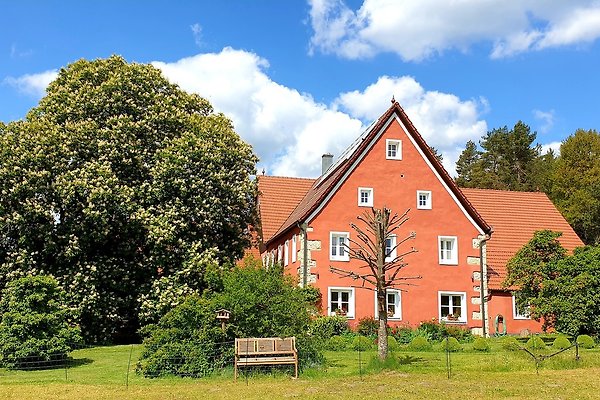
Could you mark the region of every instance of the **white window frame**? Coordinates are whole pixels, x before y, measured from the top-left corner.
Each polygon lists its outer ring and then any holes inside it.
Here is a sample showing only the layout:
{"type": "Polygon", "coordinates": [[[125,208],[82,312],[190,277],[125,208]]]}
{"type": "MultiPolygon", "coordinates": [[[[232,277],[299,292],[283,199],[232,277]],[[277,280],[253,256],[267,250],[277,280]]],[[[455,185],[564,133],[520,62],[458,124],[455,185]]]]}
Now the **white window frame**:
{"type": "Polygon", "coordinates": [[[297,261],[297,236],[295,233],[292,237],[292,247],[291,262],[293,263],[297,261]]]}
{"type": "Polygon", "coordinates": [[[417,209],[427,210],[432,209],[432,193],[431,191],[421,190],[417,190],[416,197],[417,205],[417,209]],[[420,202],[420,197],[421,195],[425,195],[427,196],[425,205],[421,205],[420,202]]]}
{"type": "MultiPolygon", "coordinates": [[[[456,236],[438,236],[438,259],[440,265],[458,265],[458,240],[456,236]],[[451,253],[450,258],[442,257],[442,250],[442,241],[453,241],[453,247],[451,253]]],[[[444,248],[444,252],[448,251],[444,248]]]]}
{"type": "Polygon", "coordinates": [[[287,266],[289,263],[289,240],[286,240],[284,244],[284,266],[287,266]]]}
{"type": "Polygon", "coordinates": [[[279,245],[277,249],[277,262],[281,265],[283,262],[283,246],[281,245],[279,245]]]}
{"type": "MultiPolygon", "coordinates": [[[[516,320],[530,320],[531,318],[529,312],[526,314],[522,314],[518,313],[517,305],[515,296],[513,294],[512,299],[513,319],[516,320]]],[[[529,307],[526,308],[529,310],[529,307]]]]}
{"type": "Polygon", "coordinates": [[[336,244],[337,254],[335,255],[332,254],[332,245],[334,236],[338,238],[342,236],[346,238],[346,244],[348,244],[349,236],[350,238],[349,232],[330,231],[329,252],[330,260],[335,261],[349,261],[349,257],[348,248],[344,245],[344,255],[340,257],[339,252],[340,248],[339,244],[340,243],[336,244]]]}
{"type": "Polygon", "coordinates": [[[362,187],[358,187],[358,206],[365,207],[373,207],[373,205],[374,193],[373,188],[362,187]],[[362,194],[364,193],[368,193],[368,201],[366,202],[362,202],[362,194]]]}
{"type": "MultiPolygon", "coordinates": [[[[397,250],[396,246],[397,242],[397,236],[394,234],[392,234],[387,238],[391,240],[391,245],[392,251],[389,255],[385,257],[385,262],[389,262],[395,259],[397,255],[397,250]]],[[[386,247],[385,245],[386,255],[387,253],[387,240],[386,242],[386,247]]]]}
{"type": "Polygon", "coordinates": [[[385,149],[386,159],[391,160],[402,160],[402,141],[398,139],[386,139],[386,147],[385,149]],[[395,144],[396,146],[396,155],[394,156],[390,156],[389,153],[389,148],[390,144],[395,144]]]}
{"type": "Polygon", "coordinates": [[[466,292],[450,291],[438,291],[438,317],[440,322],[451,323],[467,323],[467,299],[466,292]],[[442,317],[442,299],[441,301],[442,296],[461,296],[460,318],[456,320],[450,320],[446,317],[442,317]]]}
{"type": "Polygon", "coordinates": [[[338,303],[341,303],[341,293],[346,291],[349,295],[348,302],[348,310],[346,313],[345,317],[349,319],[354,319],[355,315],[355,289],[351,287],[328,287],[328,291],[327,306],[328,315],[332,316],[336,315],[335,309],[331,309],[332,295],[333,290],[340,293],[338,303]]]}
{"type": "MultiPolygon", "coordinates": [[[[397,289],[387,289],[386,294],[386,310],[389,304],[389,300],[388,295],[395,295],[395,300],[394,304],[396,309],[396,311],[391,317],[388,313],[388,320],[397,321],[402,320],[402,306],[401,291],[397,289]]],[[[377,295],[377,291],[375,291],[375,313],[374,313],[376,320],[378,317],[378,310],[377,295]]]]}

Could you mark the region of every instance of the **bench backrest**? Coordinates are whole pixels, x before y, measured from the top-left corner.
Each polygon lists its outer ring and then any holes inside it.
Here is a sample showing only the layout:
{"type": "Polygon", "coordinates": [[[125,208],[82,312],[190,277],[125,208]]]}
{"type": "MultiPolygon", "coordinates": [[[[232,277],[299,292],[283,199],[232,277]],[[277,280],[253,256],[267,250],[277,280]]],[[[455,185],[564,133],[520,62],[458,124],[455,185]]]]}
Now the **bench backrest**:
{"type": "Polygon", "coordinates": [[[296,354],[295,337],[289,337],[287,338],[235,338],[235,351],[236,355],[250,355],[273,354],[296,354]]]}

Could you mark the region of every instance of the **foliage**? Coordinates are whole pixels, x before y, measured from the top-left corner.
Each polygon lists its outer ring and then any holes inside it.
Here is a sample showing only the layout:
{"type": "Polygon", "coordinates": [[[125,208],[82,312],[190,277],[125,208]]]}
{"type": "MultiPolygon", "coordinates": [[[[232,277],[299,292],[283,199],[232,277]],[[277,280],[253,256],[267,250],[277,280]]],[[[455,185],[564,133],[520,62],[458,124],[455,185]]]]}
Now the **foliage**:
{"type": "Polygon", "coordinates": [[[328,339],[325,345],[325,349],[327,350],[334,351],[342,351],[346,350],[349,346],[349,342],[347,338],[348,337],[343,336],[335,335],[337,336],[333,336],[328,339]]]}
{"type": "Polygon", "coordinates": [[[365,351],[370,349],[374,346],[372,340],[366,337],[362,336],[356,336],[352,342],[351,347],[353,350],[358,351],[365,351]]]}
{"type": "Polygon", "coordinates": [[[556,338],[553,342],[552,347],[556,349],[565,349],[571,346],[571,343],[567,337],[568,336],[562,335],[560,335],[556,337],[556,338]]]}
{"type": "Polygon", "coordinates": [[[392,336],[388,336],[388,349],[391,351],[396,351],[400,348],[398,343],[394,337],[392,336]]]}
{"type": "Polygon", "coordinates": [[[586,244],[600,244],[600,133],[594,130],[584,130],[580,129],[563,141],[560,150],[560,156],[557,160],[555,170],[552,176],[553,182],[551,197],[573,228],[586,244]]]}
{"type": "Polygon", "coordinates": [[[4,290],[0,306],[0,365],[7,368],[23,368],[32,367],[32,363],[37,363],[48,366],[54,361],[64,360],[74,347],[81,343],[81,338],[79,329],[70,325],[73,316],[71,311],[64,304],[64,292],[58,286],[56,280],[48,276],[28,276],[10,282],[4,290]]]}
{"type": "Polygon", "coordinates": [[[595,345],[594,339],[591,336],[583,334],[585,335],[580,335],[576,338],[576,342],[582,347],[588,349],[593,348],[595,345]]]}
{"type": "Polygon", "coordinates": [[[369,316],[370,317],[364,317],[358,320],[357,333],[364,336],[376,336],[379,328],[379,323],[374,318],[369,316]]]}
{"type": "Polygon", "coordinates": [[[546,349],[546,345],[542,339],[538,336],[532,336],[526,343],[526,347],[531,350],[542,350],[546,349]]]}
{"type": "Polygon", "coordinates": [[[399,275],[408,264],[405,261],[404,257],[417,251],[413,248],[404,252],[397,251],[399,247],[406,242],[415,238],[416,234],[412,232],[403,239],[397,240],[395,233],[402,225],[408,221],[408,209],[403,215],[393,214],[387,206],[381,209],[372,208],[356,218],[365,226],[360,227],[353,223],[349,224],[356,233],[356,239],[348,238],[348,243],[344,244],[350,259],[354,259],[363,264],[360,268],[364,268],[365,273],[358,273],[352,270],[330,266],[330,271],[345,277],[362,280],[363,284],[368,284],[376,291],[378,322],[377,332],[378,353],[381,360],[387,358],[388,346],[387,342],[388,330],[387,289],[406,284],[406,280],[413,279],[420,279],[419,276],[408,277],[399,275]]]}
{"type": "Polygon", "coordinates": [[[390,334],[396,339],[398,343],[403,344],[409,344],[414,337],[419,336],[419,332],[418,332],[407,325],[401,325],[399,326],[395,326],[391,328],[390,334]]]}
{"type": "Polygon", "coordinates": [[[462,348],[459,342],[456,338],[452,337],[447,337],[442,340],[441,344],[441,348],[443,351],[456,352],[457,352],[463,349],[462,348]]]}
{"type": "Polygon", "coordinates": [[[302,289],[306,302],[312,305],[317,306],[321,303],[322,297],[322,295],[319,288],[315,286],[309,285],[302,289]]]}
{"type": "Polygon", "coordinates": [[[466,147],[460,156],[456,168],[458,175],[456,181],[459,186],[510,190],[534,190],[539,186],[540,178],[536,173],[543,169],[536,167],[540,160],[541,145],[533,145],[537,134],[530,131],[530,127],[519,120],[510,130],[507,126],[489,131],[480,141],[482,151],[478,150],[476,144],[471,141],[467,142],[466,147]]]}
{"type": "Polygon", "coordinates": [[[213,293],[205,292],[203,297],[190,296],[181,304],[162,317],[156,325],[149,325],[141,330],[144,341],[145,349],[138,364],[138,371],[147,376],[153,376],[167,374],[184,375],[204,375],[232,361],[233,341],[235,337],[281,337],[296,336],[300,363],[303,368],[323,361],[318,338],[306,336],[310,319],[310,307],[301,288],[294,284],[290,276],[283,275],[281,267],[274,267],[267,270],[257,265],[247,265],[222,272],[222,291],[213,293]],[[216,317],[216,311],[223,308],[232,312],[224,333],[221,329],[216,317]],[[172,363],[173,358],[184,360],[176,364],[172,363]]]}
{"type": "Polygon", "coordinates": [[[418,337],[413,338],[409,344],[409,349],[415,351],[428,351],[432,349],[432,345],[426,337],[420,336],[416,336],[418,337]]]}
{"type": "Polygon", "coordinates": [[[342,335],[349,331],[348,322],[348,318],[341,316],[319,316],[310,323],[309,330],[310,335],[326,340],[334,336],[342,335]]]}
{"type": "Polygon", "coordinates": [[[485,338],[481,337],[476,337],[473,343],[473,350],[481,352],[488,352],[492,349],[491,348],[489,341],[485,338]]]}
{"type": "Polygon", "coordinates": [[[448,336],[454,337],[461,342],[469,342],[473,340],[473,336],[470,330],[467,328],[440,323],[434,320],[430,321],[423,321],[417,329],[416,336],[424,336],[433,341],[439,341],[448,336]]]}
{"type": "Polygon", "coordinates": [[[516,351],[520,349],[520,345],[518,340],[515,337],[511,336],[506,336],[501,339],[502,348],[505,350],[512,351],[516,351]]]}
{"type": "Polygon", "coordinates": [[[220,264],[240,256],[250,237],[247,227],[255,221],[255,184],[249,177],[254,174],[256,158],[251,149],[233,130],[231,122],[221,114],[214,113],[210,104],[199,96],[186,93],[167,81],[159,70],[149,65],[129,64],[120,57],[114,56],[107,59],[91,61],[81,60],[61,69],[56,80],[49,85],[46,96],[28,114],[25,120],[13,122],[3,127],[0,141],[0,288],[9,281],[30,274],[51,274],[66,291],[68,304],[79,309],[81,327],[87,341],[104,341],[132,335],[138,327],[138,298],[142,295],[157,296],[159,313],[172,294],[150,294],[150,290],[183,291],[203,289],[196,287],[185,288],[173,283],[181,278],[153,284],[156,280],[190,268],[198,273],[194,259],[211,248],[220,264]]]}

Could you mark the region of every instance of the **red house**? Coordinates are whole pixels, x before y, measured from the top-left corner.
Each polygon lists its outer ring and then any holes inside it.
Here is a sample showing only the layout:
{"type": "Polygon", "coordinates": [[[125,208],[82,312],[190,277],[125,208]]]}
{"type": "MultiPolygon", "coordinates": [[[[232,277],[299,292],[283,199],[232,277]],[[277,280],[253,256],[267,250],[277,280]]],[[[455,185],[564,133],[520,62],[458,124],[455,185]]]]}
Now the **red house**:
{"type": "Polygon", "coordinates": [[[529,320],[525,312],[515,310],[512,294],[501,287],[507,260],[541,228],[563,231],[562,244],[570,250],[583,244],[546,196],[541,193],[522,193],[458,188],[397,102],[393,102],[392,106],[343,153],[332,166],[332,155],[323,155],[323,174],[317,179],[258,176],[260,220],[261,256],[265,265],[280,262],[289,274],[298,275],[300,285],[315,285],[322,292],[322,312],[328,315],[343,314],[353,326],[361,318],[376,315],[376,297],[372,290],[363,289],[360,282],[330,272],[330,266],[358,271],[360,263],[349,258],[344,246],[355,233],[349,225],[366,210],[385,206],[400,214],[410,208],[409,219],[396,234],[403,237],[414,231],[417,237],[409,244],[419,252],[408,255],[405,260],[409,265],[402,271],[407,275],[419,275],[423,277],[412,285],[387,291],[389,323],[415,326],[428,319],[468,327],[478,334],[493,332],[496,318],[501,315],[510,333],[519,333],[524,329],[540,331],[540,323],[529,320]]]}

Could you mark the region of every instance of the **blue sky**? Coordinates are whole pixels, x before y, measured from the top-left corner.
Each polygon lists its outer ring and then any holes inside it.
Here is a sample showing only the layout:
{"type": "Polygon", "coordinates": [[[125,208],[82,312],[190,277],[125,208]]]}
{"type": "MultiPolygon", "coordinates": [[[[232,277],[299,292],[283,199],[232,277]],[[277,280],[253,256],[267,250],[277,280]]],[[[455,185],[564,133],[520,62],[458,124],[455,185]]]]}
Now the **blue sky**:
{"type": "Polygon", "coordinates": [[[373,120],[387,109],[392,95],[399,101],[426,140],[443,153],[446,167],[453,173],[454,163],[468,139],[477,141],[487,130],[522,120],[538,132],[538,143],[552,148],[578,128],[600,129],[600,3],[596,1],[561,0],[481,1],[441,2],[437,0],[403,1],[377,0],[353,1],[332,0],[142,1],[16,1],[0,0],[3,18],[0,35],[0,120],[6,122],[22,118],[43,94],[44,89],[60,68],[80,58],[93,59],[119,54],[131,61],[155,64],[172,81],[209,99],[217,110],[231,117],[239,134],[254,147],[261,160],[259,167],[271,174],[298,176],[317,176],[322,152],[340,153],[373,120]]]}

